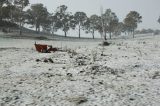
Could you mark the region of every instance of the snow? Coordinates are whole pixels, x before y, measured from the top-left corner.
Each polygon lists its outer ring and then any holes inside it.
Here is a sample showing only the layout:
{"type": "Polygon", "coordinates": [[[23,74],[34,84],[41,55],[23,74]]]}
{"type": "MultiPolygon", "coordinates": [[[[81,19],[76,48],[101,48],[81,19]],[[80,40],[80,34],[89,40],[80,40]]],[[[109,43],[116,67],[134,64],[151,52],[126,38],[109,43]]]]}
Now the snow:
{"type": "Polygon", "coordinates": [[[103,47],[99,45],[102,42],[96,42],[55,41],[36,40],[36,42],[46,44],[52,45],[56,47],[62,47],[66,52],[59,51],[54,53],[39,53],[35,51],[34,44],[35,40],[29,39],[22,39],[0,38],[0,105],[8,106],[13,105],[18,106],[78,106],[76,105],[85,106],[154,106],[159,106],[160,104],[160,36],[148,36],[146,37],[138,37],[134,39],[122,39],[110,40],[111,44],[110,46],[103,47]],[[52,59],[54,63],[48,62],[44,62],[45,59],[52,59]],[[101,56],[102,51],[105,53],[101,56]],[[41,61],[36,61],[38,59],[41,61]]]}

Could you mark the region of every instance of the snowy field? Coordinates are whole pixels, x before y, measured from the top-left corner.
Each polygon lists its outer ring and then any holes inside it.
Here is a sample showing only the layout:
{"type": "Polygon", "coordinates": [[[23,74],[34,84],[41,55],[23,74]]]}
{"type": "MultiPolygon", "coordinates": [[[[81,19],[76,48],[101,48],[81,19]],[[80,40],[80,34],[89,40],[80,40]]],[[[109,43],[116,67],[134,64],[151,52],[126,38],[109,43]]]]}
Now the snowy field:
{"type": "Polygon", "coordinates": [[[39,53],[35,51],[34,44],[35,40],[29,39],[20,39],[0,38],[0,106],[78,106],[147,106],[160,106],[160,36],[149,36],[147,37],[138,37],[134,39],[120,40],[112,40],[110,46],[105,47],[99,46],[100,42],[69,42],[36,40],[37,43],[40,43],[52,45],[56,47],[62,48],[64,52],[59,51],[54,53],[39,53]]]}

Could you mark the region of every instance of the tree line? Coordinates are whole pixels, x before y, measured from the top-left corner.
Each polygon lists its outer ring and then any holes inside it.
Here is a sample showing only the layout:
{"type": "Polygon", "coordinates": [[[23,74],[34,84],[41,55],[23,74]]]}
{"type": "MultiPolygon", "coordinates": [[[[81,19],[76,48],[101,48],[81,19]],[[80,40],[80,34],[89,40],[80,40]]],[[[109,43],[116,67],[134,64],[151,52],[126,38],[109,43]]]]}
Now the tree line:
{"type": "MultiPolygon", "coordinates": [[[[104,13],[103,13],[99,16],[95,14],[94,14],[89,17],[88,17],[86,13],[81,11],[75,12],[74,14],[68,11],[68,7],[66,5],[62,5],[56,8],[53,13],[48,12],[47,8],[42,4],[41,3],[33,4],[27,10],[25,9],[29,4],[29,0],[1,0],[0,3],[0,23],[4,23],[2,21],[6,21],[17,24],[19,26],[19,30],[20,36],[22,33],[22,28],[24,24],[28,24],[33,26],[34,27],[36,32],[39,33],[42,28],[44,32],[47,32],[53,34],[58,30],[62,30],[64,32],[64,36],[67,37],[67,33],[70,29],[77,30],[78,30],[79,34],[78,35],[79,39],[81,36],[81,31],[83,30],[87,33],[91,33],[92,36],[94,40],[94,37],[95,31],[99,32],[99,33],[106,41],[107,37],[107,33],[109,36],[111,40],[112,36],[113,35],[118,35],[122,33],[131,33],[134,38],[135,29],[137,28],[138,24],[142,22],[142,17],[138,12],[134,11],[130,11],[126,16],[123,22],[119,22],[119,20],[115,12],[114,12],[110,9],[106,9],[104,13]]],[[[0,24],[1,26],[3,28],[3,24],[0,24]]],[[[160,18],[159,21],[160,23],[160,18]]]]}

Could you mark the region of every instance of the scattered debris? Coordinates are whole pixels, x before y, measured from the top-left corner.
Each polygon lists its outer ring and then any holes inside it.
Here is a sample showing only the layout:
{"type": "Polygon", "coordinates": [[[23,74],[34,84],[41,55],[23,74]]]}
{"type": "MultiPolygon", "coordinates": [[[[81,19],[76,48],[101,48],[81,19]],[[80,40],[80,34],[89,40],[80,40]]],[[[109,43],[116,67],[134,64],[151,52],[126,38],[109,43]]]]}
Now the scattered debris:
{"type": "Polygon", "coordinates": [[[111,44],[107,42],[108,41],[103,41],[102,46],[109,46],[111,44]]]}
{"type": "Polygon", "coordinates": [[[5,102],[9,102],[13,99],[10,97],[5,97],[1,99],[5,102]]]}
{"type": "Polygon", "coordinates": [[[54,63],[52,59],[50,58],[47,60],[51,63],[54,63]]]}
{"type": "Polygon", "coordinates": [[[152,79],[155,79],[160,78],[160,72],[158,71],[156,71],[152,77],[152,79]]]}
{"type": "Polygon", "coordinates": [[[76,97],[74,98],[69,98],[68,101],[71,102],[75,103],[77,105],[87,102],[89,100],[85,97],[76,97]]]}
{"type": "Polygon", "coordinates": [[[128,99],[132,101],[136,99],[133,98],[128,99]]]}
{"type": "Polygon", "coordinates": [[[109,46],[111,44],[109,42],[105,41],[104,41],[100,44],[98,45],[103,46],[109,46]]]}
{"type": "Polygon", "coordinates": [[[70,77],[74,76],[70,73],[67,73],[68,78],[69,77],[70,77]]]}
{"type": "Polygon", "coordinates": [[[46,63],[54,63],[54,61],[50,58],[45,58],[41,60],[40,59],[36,59],[36,62],[41,62],[42,61],[46,63]]]}
{"type": "Polygon", "coordinates": [[[137,65],[137,64],[132,67],[137,68],[141,67],[139,66],[141,65],[137,65]]]}
{"type": "Polygon", "coordinates": [[[36,62],[40,62],[41,60],[40,59],[36,59],[36,62]]]}
{"type": "Polygon", "coordinates": [[[43,62],[48,63],[48,59],[46,57],[43,62]]]}
{"type": "Polygon", "coordinates": [[[52,73],[43,73],[39,76],[43,76],[49,78],[56,76],[52,73]]]}

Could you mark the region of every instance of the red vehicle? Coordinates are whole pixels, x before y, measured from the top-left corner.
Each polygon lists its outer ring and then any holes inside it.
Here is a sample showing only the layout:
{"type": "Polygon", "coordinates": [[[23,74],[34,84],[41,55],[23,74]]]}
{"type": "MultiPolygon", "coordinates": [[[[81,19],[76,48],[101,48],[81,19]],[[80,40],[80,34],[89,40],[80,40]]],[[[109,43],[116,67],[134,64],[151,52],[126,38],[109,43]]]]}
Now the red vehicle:
{"type": "Polygon", "coordinates": [[[41,44],[37,44],[35,43],[36,52],[37,51],[43,53],[49,53],[54,52],[59,50],[56,48],[52,48],[52,46],[51,45],[41,44]]]}

